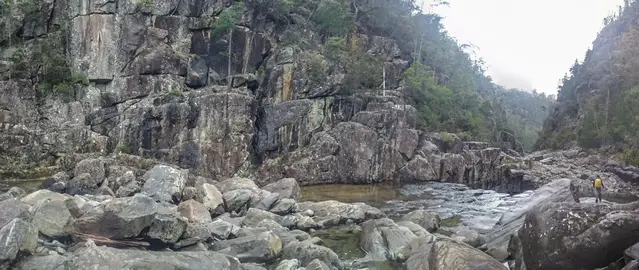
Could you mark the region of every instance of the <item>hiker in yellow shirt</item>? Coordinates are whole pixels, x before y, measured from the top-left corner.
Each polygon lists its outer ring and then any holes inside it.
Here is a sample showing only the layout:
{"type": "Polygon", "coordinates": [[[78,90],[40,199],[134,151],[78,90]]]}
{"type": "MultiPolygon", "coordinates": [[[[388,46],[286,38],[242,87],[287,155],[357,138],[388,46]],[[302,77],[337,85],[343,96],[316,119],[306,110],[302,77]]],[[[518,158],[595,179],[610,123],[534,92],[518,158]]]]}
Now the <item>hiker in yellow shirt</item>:
{"type": "Polygon", "coordinates": [[[598,174],[593,184],[593,186],[595,190],[596,199],[596,203],[599,202],[601,202],[601,198],[602,190],[604,187],[603,181],[599,175],[598,174]]]}

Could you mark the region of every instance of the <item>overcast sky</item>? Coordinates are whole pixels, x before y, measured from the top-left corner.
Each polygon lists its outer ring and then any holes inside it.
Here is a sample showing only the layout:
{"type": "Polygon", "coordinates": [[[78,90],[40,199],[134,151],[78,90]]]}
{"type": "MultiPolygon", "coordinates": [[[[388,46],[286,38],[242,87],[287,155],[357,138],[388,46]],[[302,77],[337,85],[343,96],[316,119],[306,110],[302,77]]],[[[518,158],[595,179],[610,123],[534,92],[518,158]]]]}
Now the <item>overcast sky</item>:
{"type": "MultiPolygon", "coordinates": [[[[484,58],[489,67],[488,74],[492,76],[495,82],[510,87],[533,89],[550,94],[556,94],[558,82],[568,70],[576,58],[582,60],[602,26],[604,17],[616,11],[618,6],[622,4],[624,0],[448,0],[451,6],[435,9],[436,12],[445,17],[443,22],[447,30],[461,43],[471,43],[478,47],[478,55],[484,58]]],[[[423,0],[427,3],[432,0],[423,0]]]]}

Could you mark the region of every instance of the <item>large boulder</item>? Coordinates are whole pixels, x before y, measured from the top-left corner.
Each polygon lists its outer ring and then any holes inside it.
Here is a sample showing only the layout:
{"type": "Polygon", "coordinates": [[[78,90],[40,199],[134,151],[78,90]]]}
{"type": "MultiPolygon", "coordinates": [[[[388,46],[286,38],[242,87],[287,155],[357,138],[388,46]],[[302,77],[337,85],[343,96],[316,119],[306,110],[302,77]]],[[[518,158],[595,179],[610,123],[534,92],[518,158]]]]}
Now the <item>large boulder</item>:
{"type": "Polygon", "coordinates": [[[242,189],[246,189],[256,193],[260,191],[259,187],[250,179],[246,178],[241,178],[235,177],[237,178],[230,178],[216,184],[216,186],[221,193],[226,193],[233,190],[242,189]]]}
{"type": "Polygon", "coordinates": [[[293,199],[297,201],[301,198],[301,193],[300,195],[301,190],[297,181],[293,178],[285,178],[275,182],[267,185],[262,188],[273,193],[278,193],[280,199],[288,198],[293,199]]]}
{"type": "Polygon", "coordinates": [[[624,250],[639,241],[639,213],[630,211],[612,211],[613,207],[600,204],[549,203],[535,208],[527,214],[524,223],[518,234],[520,238],[524,261],[526,268],[530,270],[545,269],[591,269],[605,267],[623,256],[624,250]]]}
{"type": "Polygon", "coordinates": [[[117,249],[103,246],[97,247],[92,242],[88,242],[85,247],[80,248],[74,252],[68,265],[68,269],[85,269],[90,266],[96,270],[119,269],[172,269],[197,270],[201,269],[232,270],[241,270],[242,268],[238,260],[232,257],[214,252],[208,251],[185,251],[181,252],[159,251],[150,251],[117,249]]]}
{"type": "Polygon", "coordinates": [[[278,257],[282,251],[282,243],[279,237],[272,232],[268,231],[266,232],[249,236],[241,237],[229,240],[218,241],[213,244],[212,249],[216,251],[236,257],[243,263],[249,262],[264,263],[272,261],[278,257]]]}
{"type": "Polygon", "coordinates": [[[391,220],[387,218],[382,219],[370,220],[362,223],[362,232],[360,238],[360,245],[370,259],[383,261],[387,259],[392,260],[403,260],[405,259],[401,253],[405,246],[409,245],[411,241],[417,237],[410,229],[396,224],[391,220]]]}
{"type": "Polygon", "coordinates": [[[473,247],[478,247],[484,244],[485,242],[484,238],[480,235],[477,231],[466,228],[464,228],[457,230],[453,235],[452,233],[451,238],[459,242],[462,242],[467,244],[473,247]]]}
{"type": "Polygon", "coordinates": [[[241,212],[247,208],[248,208],[251,198],[253,194],[251,190],[247,189],[235,189],[224,193],[223,196],[226,208],[226,211],[231,212],[241,212]]]}
{"type": "Polygon", "coordinates": [[[207,183],[203,183],[198,190],[198,194],[196,197],[198,202],[200,202],[205,206],[206,206],[211,214],[221,214],[224,210],[224,205],[223,196],[216,186],[207,183]]]}
{"type": "Polygon", "coordinates": [[[247,212],[245,217],[244,218],[241,223],[242,226],[249,227],[255,227],[260,221],[267,220],[273,220],[279,223],[281,222],[282,218],[282,217],[277,215],[270,212],[255,208],[250,208],[247,212]]]}
{"type": "Polygon", "coordinates": [[[164,165],[157,165],[143,175],[144,183],[142,188],[142,192],[159,202],[163,201],[177,203],[181,198],[183,189],[185,188],[188,177],[188,171],[178,169],[164,165]]]}
{"type": "Polygon", "coordinates": [[[3,227],[14,219],[19,218],[27,220],[30,219],[29,206],[25,204],[19,200],[15,199],[8,199],[0,202],[0,228],[3,227]]]}
{"type": "Polygon", "coordinates": [[[21,199],[22,202],[31,206],[35,205],[38,202],[43,199],[47,199],[63,201],[67,199],[69,197],[66,195],[62,194],[48,190],[44,189],[42,189],[29,194],[21,199]]]}
{"type": "Polygon", "coordinates": [[[56,253],[54,254],[50,254],[46,256],[30,256],[21,261],[17,266],[16,269],[23,270],[37,270],[41,269],[54,270],[67,270],[66,265],[70,259],[67,257],[56,253]]]}
{"type": "Polygon", "coordinates": [[[438,238],[436,242],[424,244],[418,247],[418,252],[410,257],[406,262],[407,270],[437,270],[460,269],[504,270],[507,270],[508,268],[495,259],[484,253],[465,244],[461,243],[445,238],[438,238]]]}
{"type": "Polygon", "coordinates": [[[19,199],[20,197],[24,196],[26,192],[21,188],[19,187],[11,187],[8,191],[2,194],[0,194],[0,201],[3,201],[8,199],[17,198],[19,199]]]}
{"type": "Polygon", "coordinates": [[[105,159],[84,159],[79,162],[76,166],[74,172],[74,178],[70,181],[69,185],[78,185],[82,188],[89,189],[89,190],[97,188],[106,178],[105,165],[105,159]],[[85,175],[85,177],[78,177],[81,175],[85,175]]]}
{"type": "Polygon", "coordinates": [[[51,238],[67,236],[71,233],[70,228],[72,224],[73,218],[65,203],[61,201],[46,199],[41,201],[32,208],[33,215],[32,224],[37,228],[40,233],[51,238]]]}
{"type": "Polygon", "coordinates": [[[158,205],[152,198],[142,194],[137,194],[132,197],[120,198],[109,200],[95,207],[75,221],[75,226],[78,231],[84,233],[102,236],[114,239],[123,239],[138,236],[142,231],[153,223],[154,217],[157,212],[158,205]]]}
{"type": "Polygon", "coordinates": [[[178,212],[190,222],[199,223],[208,223],[212,221],[210,213],[207,207],[200,203],[194,200],[189,200],[179,204],[178,208],[178,212]]]}
{"type": "Polygon", "coordinates": [[[282,255],[282,259],[297,259],[301,265],[308,265],[314,260],[318,259],[324,262],[329,265],[331,270],[336,269],[343,270],[344,266],[340,259],[338,255],[330,249],[326,247],[314,244],[310,239],[306,241],[298,242],[292,242],[285,246],[282,255]]]}
{"type": "Polygon", "coordinates": [[[180,217],[176,214],[168,213],[159,213],[155,215],[155,216],[149,230],[146,235],[151,239],[159,241],[166,244],[172,244],[177,243],[183,234],[186,229],[187,223],[186,219],[180,217]]]}
{"type": "Polygon", "coordinates": [[[441,219],[437,213],[432,212],[428,212],[424,210],[415,210],[408,213],[402,217],[401,221],[410,221],[422,227],[428,231],[433,232],[437,230],[440,226],[441,219]]]}
{"type": "Polygon", "coordinates": [[[316,202],[305,202],[299,203],[300,211],[304,211],[309,210],[313,211],[315,221],[321,226],[329,226],[343,224],[349,220],[356,223],[362,222],[366,220],[382,218],[387,216],[380,210],[371,206],[361,203],[355,203],[349,204],[331,200],[328,201],[316,202]]]}
{"type": "Polygon", "coordinates": [[[37,229],[28,222],[19,218],[15,218],[0,229],[0,266],[5,259],[10,261],[16,258],[19,251],[31,252],[35,251],[37,245],[38,235],[37,229]]]}

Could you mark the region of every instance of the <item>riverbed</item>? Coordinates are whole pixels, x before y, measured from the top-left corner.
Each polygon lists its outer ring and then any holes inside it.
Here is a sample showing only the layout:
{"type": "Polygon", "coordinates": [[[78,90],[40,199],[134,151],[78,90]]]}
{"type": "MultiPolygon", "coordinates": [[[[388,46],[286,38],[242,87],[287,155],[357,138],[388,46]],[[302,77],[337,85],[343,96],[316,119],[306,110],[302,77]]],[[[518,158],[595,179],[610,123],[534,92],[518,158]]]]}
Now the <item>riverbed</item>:
{"type": "Polygon", "coordinates": [[[442,226],[450,228],[464,226],[482,233],[491,231],[507,210],[518,201],[529,196],[533,191],[527,191],[514,195],[500,193],[490,190],[473,189],[461,184],[433,182],[407,184],[398,186],[382,185],[327,185],[302,187],[302,201],[316,201],[335,200],[343,202],[362,202],[378,208],[384,212],[389,218],[396,220],[410,211],[421,209],[438,213],[442,220],[442,226]]]}

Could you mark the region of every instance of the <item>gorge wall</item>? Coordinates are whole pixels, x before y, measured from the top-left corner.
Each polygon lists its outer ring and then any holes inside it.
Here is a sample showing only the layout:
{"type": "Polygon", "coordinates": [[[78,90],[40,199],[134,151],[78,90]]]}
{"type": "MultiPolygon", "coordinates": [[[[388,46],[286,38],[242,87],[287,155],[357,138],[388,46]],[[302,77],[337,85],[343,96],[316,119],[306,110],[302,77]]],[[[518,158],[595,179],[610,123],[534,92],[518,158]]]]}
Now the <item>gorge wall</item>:
{"type": "MultiPolygon", "coordinates": [[[[137,155],[177,165],[203,177],[220,180],[235,176],[252,177],[261,185],[287,177],[296,178],[300,184],[355,183],[438,180],[458,182],[484,188],[519,189],[524,177],[514,169],[519,165],[503,161],[507,155],[485,143],[463,142],[454,134],[426,132],[419,124],[420,111],[407,96],[401,74],[414,61],[393,39],[369,34],[359,28],[347,33],[346,50],[362,52],[363,58],[374,55],[381,65],[377,75],[365,74],[384,79],[384,92],[363,76],[355,80],[335,58],[328,58],[330,42],[307,18],[313,13],[302,6],[284,17],[279,16],[282,1],[246,0],[237,20],[223,32],[210,25],[231,13],[231,1],[199,0],[138,1],[38,0],[33,3],[17,0],[2,3],[0,25],[5,31],[0,40],[0,169],[3,178],[35,178],[48,176],[59,170],[72,171],[78,161],[85,158],[122,153],[137,155]]],[[[504,149],[520,150],[514,138],[509,138],[504,149]]],[[[349,73],[365,72],[368,65],[360,63],[360,67],[349,73]]]]}

